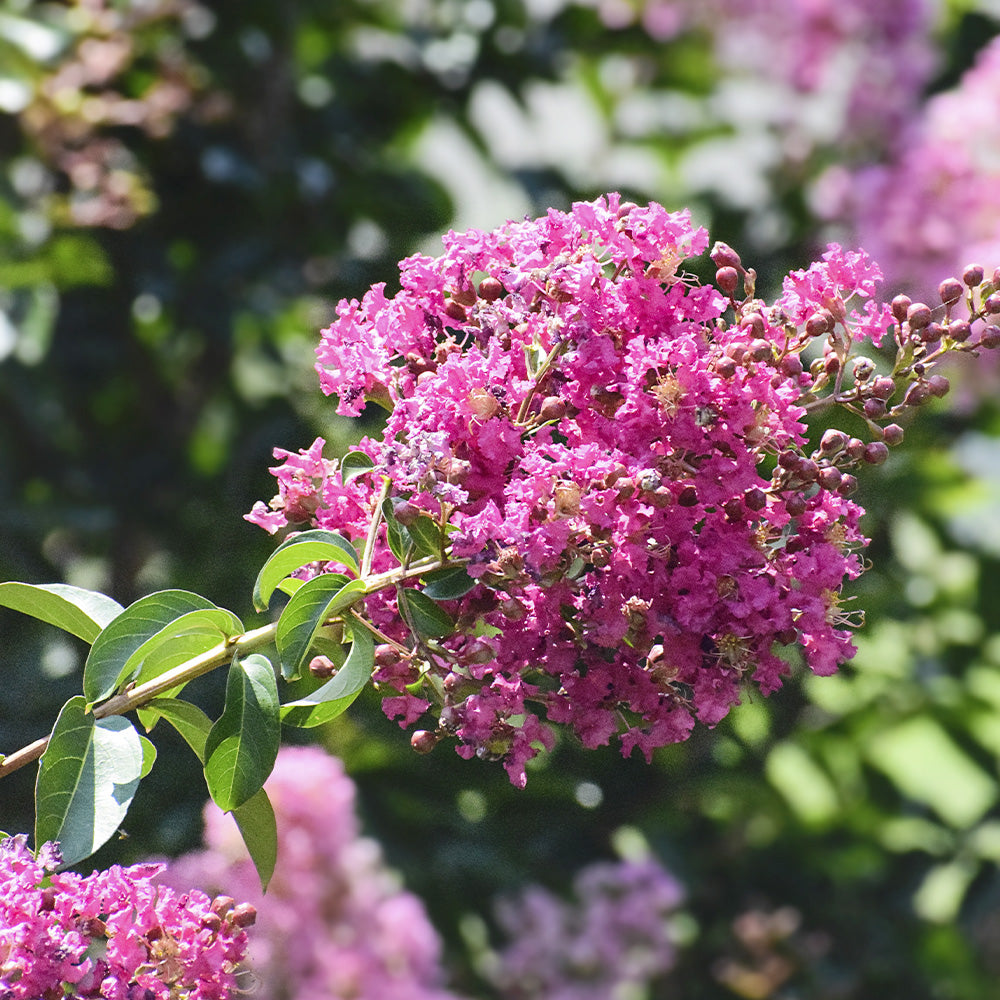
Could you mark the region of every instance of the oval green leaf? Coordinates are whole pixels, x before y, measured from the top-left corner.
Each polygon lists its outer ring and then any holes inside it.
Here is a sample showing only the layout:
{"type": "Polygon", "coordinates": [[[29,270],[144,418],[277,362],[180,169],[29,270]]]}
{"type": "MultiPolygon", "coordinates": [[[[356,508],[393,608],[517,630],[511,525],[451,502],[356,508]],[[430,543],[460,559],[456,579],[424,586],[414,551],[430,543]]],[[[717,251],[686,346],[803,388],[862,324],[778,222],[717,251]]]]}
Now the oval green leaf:
{"type": "Polygon", "coordinates": [[[431,638],[440,638],[451,634],[454,630],[454,623],[449,615],[424,593],[417,589],[399,589],[398,598],[401,614],[413,627],[419,635],[431,638]]]}
{"type": "Polygon", "coordinates": [[[260,611],[266,610],[274,591],[281,581],[300,568],[314,562],[338,562],[357,574],[359,570],[359,562],[356,550],[348,540],[333,532],[322,530],[313,530],[300,533],[284,541],[271,555],[261,569],[254,586],[253,599],[255,608],[260,611]]]}
{"type": "Polygon", "coordinates": [[[212,721],[201,709],[189,702],[169,697],[162,697],[151,700],[145,707],[146,711],[167,720],[189,745],[203,765],[205,760],[205,746],[212,727],[212,721]]]}
{"type": "Polygon", "coordinates": [[[166,590],[149,595],[134,602],[110,623],[95,640],[84,667],[83,691],[89,706],[113,694],[117,687],[130,677],[138,663],[132,657],[144,644],[172,622],[191,611],[206,609],[218,609],[208,600],[198,595],[182,590],[166,590]]]}
{"type": "Polygon", "coordinates": [[[353,629],[353,640],[350,652],[345,662],[333,677],[312,693],[300,699],[282,706],[281,717],[283,723],[302,728],[310,728],[330,721],[342,713],[357,697],[371,677],[374,667],[374,641],[370,632],[362,626],[356,624],[353,629]]]}
{"type": "Polygon", "coordinates": [[[125,718],[118,716],[97,720],[86,709],[84,698],[77,695],[65,705],[59,715],[40,763],[36,785],[36,815],[35,842],[59,841],[64,865],[71,865],[91,855],[115,833],[126,814],[148,761],[140,736],[125,718]]]}
{"type": "Polygon", "coordinates": [[[93,643],[102,630],[124,610],[118,602],[100,593],[64,584],[49,584],[35,585],[17,582],[0,582],[0,605],[34,617],[79,637],[88,643],[93,643]]]}
{"type": "Polygon", "coordinates": [[[275,640],[280,659],[282,676],[289,681],[298,678],[309,657],[316,634],[329,619],[358,601],[365,593],[365,583],[360,580],[349,580],[341,574],[321,574],[306,583],[296,591],[284,609],[276,627],[275,640]]]}
{"type": "Polygon", "coordinates": [[[241,660],[234,660],[229,671],[225,707],[222,715],[209,732],[205,747],[205,777],[212,799],[225,811],[231,811],[246,802],[260,790],[273,768],[280,742],[280,716],[275,676],[270,662],[258,653],[241,660]]]}
{"type": "Polygon", "coordinates": [[[276,820],[273,808],[263,787],[247,801],[231,811],[258,874],[262,891],[266,891],[275,867],[278,849],[276,820]]]}
{"type": "Polygon", "coordinates": [[[354,449],[345,455],[341,463],[341,473],[342,481],[345,485],[357,477],[364,474],[374,468],[374,462],[366,453],[354,449]]]}
{"type": "Polygon", "coordinates": [[[477,581],[470,577],[463,565],[439,570],[424,575],[423,580],[424,584],[422,592],[428,597],[435,601],[459,599],[467,594],[477,585],[477,581]]]}

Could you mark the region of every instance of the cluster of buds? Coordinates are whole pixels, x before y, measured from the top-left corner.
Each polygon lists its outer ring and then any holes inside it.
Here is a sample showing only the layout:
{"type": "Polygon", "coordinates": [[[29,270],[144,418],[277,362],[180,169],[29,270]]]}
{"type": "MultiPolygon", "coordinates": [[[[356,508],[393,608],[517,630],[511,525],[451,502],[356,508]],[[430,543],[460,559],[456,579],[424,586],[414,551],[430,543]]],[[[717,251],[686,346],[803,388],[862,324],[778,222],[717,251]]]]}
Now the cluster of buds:
{"type": "Polygon", "coordinates": [[[949,388],[933,367],[946,353],[993,346],[996,287],[970,270],[965,319],[948,283],[939,309],[877,298],[881,274],[868,255],[833,246],[809,268],[789,274],[774,301],[758,299],[755,272],[726,244],[715,244],[716,284],[703,284],[682,270],[683,261],[708,249],[707,233],[692,226],[688,215],[609,197],[489,232],[449,233],[439,259],[416,255],[401,264],[401,292],[389,299],[378,284],[360,301],[342,302],[317,351],[321,387],[339,398],[338,412],[357,415],[370,400],[390,409],[383,435],[359,444],[374,468],[348,477],[322,454],[323,441],[298,454],[277,450],[279,495],[247,516],[271,532],[305,524],[346,534],[364,547],[372,574],[396,569],[419,540],[444,563],[466,568],[468,585],[453,593],[430,576],[413,587],[388,586],[365,598],[368,625],[382,637],[374,674],[387,714],[417,728],[413,746],[424,753],[448,737],[462,755],[502,760],[514,783],[523,784],[525,762],[554,738],[546,722],[568,724],[587,747],[618,737],[625,754],[686,738],[696,720],[713,726],[751,684],[769,694],[790,670],[788,647],[797,646],[808,669],[826,675],[854,653],[850,629],[862,616],[843,611],[842,586],[863,571],[856,473],[881,462],[902,438],[901,413],[949,388]],[[859,344],[879,345],[889,335],[898,347],[891,366],[859,354],[859,344]],[[844,416],[851,430],[834,427],[811,438],[808,421],[819,413],[844,416]]]}

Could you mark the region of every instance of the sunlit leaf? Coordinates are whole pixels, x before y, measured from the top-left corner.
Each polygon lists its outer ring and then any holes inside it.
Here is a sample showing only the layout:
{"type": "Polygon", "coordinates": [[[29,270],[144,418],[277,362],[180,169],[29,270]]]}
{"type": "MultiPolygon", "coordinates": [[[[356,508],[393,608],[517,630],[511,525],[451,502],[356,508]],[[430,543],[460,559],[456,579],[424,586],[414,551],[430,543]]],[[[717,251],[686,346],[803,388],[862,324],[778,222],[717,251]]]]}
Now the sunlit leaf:
{"type": "Polygon", "coordinates": [[[111,598],[97,592],[63,584],[49,584],[35,585],[17,582],[0,582],[0,605],[34,617],[73,634],[89,643],[93,643],[101,631],[123,611],[123,607],[111,598]]]}
{"type": "Polygon", "coordinates": [[[341,474],[343,483],[346,484],[355,478],[371,470],[375,466],[373,461],[366,453],[356,450],[347,453],[341,461],[341,474]]]}
{"type": "Polygon", "coordinates": [[[436,601],[458,599],[468,593],[477,585],[477,581],[470,577],[465,568],[460,566],[434,571],[423,576],[423,593],[428,597],[436,601]]]}
{"type": "Polygon", "coordinates": [[[337,562],[347,567],[355,573],[359,573],[359,562],[357,553],[352,544],[341,536],[333,532],[321,530],[314,530],[300,533],[286,540],[273,552],[259,572],[253,591],[254,606],[261,611],[266,610],[273,592],[284,579],[302,567],[314,562],[337,562]]]}
{"type": "Polygon", "coordinates": [[[448,614],[430,598],[420,591],[408,588],[399,590],[399,602],[401,612],[419,634],[426,637],[443,637],[451,634],[454,629],[454,623],[448,614]]]}

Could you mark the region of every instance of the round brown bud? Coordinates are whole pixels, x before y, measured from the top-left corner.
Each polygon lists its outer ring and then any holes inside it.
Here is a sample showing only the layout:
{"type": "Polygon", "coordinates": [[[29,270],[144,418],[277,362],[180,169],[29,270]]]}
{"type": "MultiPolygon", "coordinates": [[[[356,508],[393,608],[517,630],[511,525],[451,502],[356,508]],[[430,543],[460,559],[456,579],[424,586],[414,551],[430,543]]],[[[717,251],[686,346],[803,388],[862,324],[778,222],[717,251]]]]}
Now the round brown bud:
{"type": "Polygon", "coordinates": [[[863,356],[856,359],[853,366],[853,376],[856,382],[861,383],[867,382],[875,372],[875,362],[871,359],[863,356]]]}
{"type": "Polygon", "coordinates": [[[626,218],[632,211],[638,207],[636,203],[631,201],[627,201],[620,204],[616,214],[618,219],[626,218]]]}
{"type": "Polygon", "coordinates": [[[964,293],[964,289],[962,283],[957,279],[952,277],[944,280],[940,283],[938,291],[943,304],[950,305],[960,300],[964,293]]]}
{"type": "Polygon", "coordinates": [[[427,754],[431,752],[439,741],[440,737],[436,732],[425,730],[417,730],[411,735],[410,744],[412,749],[419,754],[427,754]]]}
{"type": "Polygon", "coordinates": [[[494,277],[490,276],[482,280],[479,285],[479,296],[487,302],[493,302],[500,298],[504,295],[504,290],[500,281],[494,277]]]}
{"type": "Polygon", "coordinates": [[[210,912],[203,917],[201,921],[201,926],[214,934],[218,932],[222,926],[222,918],[217,914],[210,912]]]}
{"type": "Polygon", "coordinates": [[[978,343],[978,346],[985,349],[995,349],[1000,346],[1000,327],[994,326],[988,326],[983,332],[978,343]]]}
{"type": "Polygon", "coordinates": [[[871,386],[870,391],[873,396],[882,400],[888,400],[893,394],[895,390],[895,383],[893,379],[887,376],[882,376],[875,379],[871,386]]]}
{"type": "Polygon", "coordinates": [[[912,330],[924,329],[932,320],[932,314],[930,308],[925,304],[921,302],[914,302],[907,308],[906,319],[912,330]]]}
{"type": "Polygon", "coordinates": [[[811,459],[807,458],[800,458],[797,471],[799,478],[806,482],[810,482],[815,481],[819,470],[817,463],[811,459]]]}
{"type": "Polygon", "coordinates": [[[904,438],[904,429],[897,424],[889,424],[882,428],[882,436],[883,440],[888,446],[893,447],[901,444],[904,438]]]}
{"type": "Polygon", "coordinates": [[[984,306],[986,313],[993,315],[1000,313],[1000,292],[994,292],[989,295],[985,301],[984,306]]]}
{"type": "Polygon", "coordinates": [[[732,358],[723,356],[716,360],[714,364],[714,369],[719,376],[727,379],[731,378],[735,375],[737,368],[737,364],[732,358]]]}
{"type": "Polygon", "coordinates": [[[861,460],[863,456],[865,447],[865,442],[857,438],[850,438],[845,449],[845,453],[848,459],[853,462],[861,460]]]}
{"type": "Polygon", "coordinates": [[[739,279],[739,274],[735,267],[729,266],[725,266],[718,269],[715,276],[718,287],[727,295],[732,297],[737,290],[739,279]]]}
{"type": "Polygon", "coordinates": [[[907,389],[903,399],[903,406],[919,406],[926,402],[930,397],[930,390],[926,382],[917,381],[910,384],[907,389]]]}
{"type": "Polygon", "coordinates": [[[950,389],[950,383],[947,377],[940,375],[931,375],[926,382],[931,395],[939,398],[945,396],[950,389]]]}
{"type": "Polygon", "coordinates": [[[944,332],[944,327],[940,324],[936,322],[931,322],[921,331],[920,336],[921,342],[929,344],[934,343],[940,340],[944,332]]]}
{"type": "Polygon", "coordinates": [[[744,511],[743,501],[738,498],[732,498],[723,505],[723,511],[730,522],[736,522],[742,519],[744,511]]]}
{"type": "Polygon", "coordinates": [[[778,643],[785,646],[790,645],[796,641],[798,637],[798,631],[793,627],[784,629],[776,633],[775,638],[778,643]]]}
{"type": "Polygon", "coordinates": [[[872,397],[865,400],[863,406],[863,411],[866,417],[873,420],[878,419],[886,414],[887,408],[885,401],[877,398],[872,397]]]}
{"type": "Polygon", "coordinates": [[[865,462],[872,465],[879,465],[885,462],[888,456],[888,448],[884,442],[880,441],[869,442],[865,449],[864,458],[865,462]]]}
{"type": "Polygon", "coordinates": [[[38,908],[40,912],[48,912],[54,910],[57,893],[55,886],[46,886],[41,893],[41,897],[38,908]]]}
{"type": "Polygon", "coordinates": [[[795,378],[803,372],[804,368],[799,354],[787,354],[780,361],[780,369],[784,374],[790,378],[795,378]]]}
{"type": "Polygon", "coordinates": [[[992,276],[992,283],[994,287],[1000,289],[1000,265],[994,269],[992,276]]]}
{"type": "Polygon", "coordinates": [[[228,911],[232,909],[235,904],[235,900],[232,896],[221,895],[214,898],[211,904],[211,911],[220,915],[225,915],[228,911]]]}
{"type": "Polygon", "coordinates": [[[738,254],[728,245],[718,240],[714,245],[710,253],[710,257],[714,264],[720,269],[727,267],[734,269],[742,269],[741,259],[738,254]]]}
{"type": "Polygon", "coordinates": [[[230,915],[230,922],[237,927],[244,928],[251,926],[256,922],[257,911],[254,905],[248,902],[238,904],[230,915]]]}
{"type": "Polygon", "coordinates": [[[834,376],[841,369],[841,360],[837,355],[831,353],[825,357],[823,367],[824,371],[830,376],[834,376]]]}
{"type": "Polygon", "coordinates": [[[509,597],[499,602],[498,609],[508,621],[515,622],[522,620],[527,615],[527,610],[524,604],[515,597],[509,597]]]}
{"type": "Polygon", "coordinates": [[[837,491],[841,496],[848,497],[854,494],[858,487],[858,482],[855,476],[848,474],[844,474],[840,484],[837,488],[837,491]]]}
{"type": "Polygon", "coordinates": [[[820,469],[817,477],[817,481],[820,487],[827,490],[834,490],[838,488],[843,478],[840,470],[834,466],[828,466],[820,469]]]}
{"type": "Polygon", "coordinates": [[[782,468],[790,471],[797,469],[800,457],[795,451],[787,450],[780,453],[777,458],[777,464],[782,468]]]}
{"type": "Polygon", "coordinates": [[[984,269],[982,265],[976,264],[971,264],[966,266],[963,272],[962,279],[964,283],[967,287],[972,288],[979,286],[982,282],[984,277],[984,269]]]}
{"type": "Polygon", "coordinates": [[[332,677],[337,671],[337,666],[330,658],[324,655],[317,655],[312,658],[308,665],[308,669],[311,676],[321,679],[326,679],[332,677]]]}
{"type": "Polygon", "coordinates": [[[752,359],[758,362],[763,362],[773,358],[773,353],[772,346],[769,341],[762,339],[755,339],[749,346],[749,352],[752,359]]]}
{"type": "Polygon", "coordinates": [[[539,417],[544,421],[558,420],[565,416],[567,409],[566,401],[560,397],[556,396],[549,396],[544,399],[539,411],[539,417]]]}
{"type": "Polygon", "coordinates": [[[955,341],[959,343],[965,342],[971,334],[971,327],[968,321],[964,320],[956,320],[949,323],[946,328],[947,335],[955,341]]]}
{"type": "Polygon", "coordinates": [[[747,490],[744,494],[744,505],[751,511],[757,512],[763,510],[767,502],[766,494],[760,488],[754,487],[747,490]]]}
{"type": "Polygon", "coordinates": [[[692,507],[697,505],[698,501],[697,488],[692,485],[686,485],[681,490],[678,496],[677,501],[680,506],[687,507],[692,507]]]}
{"type": "Polygon", "coordinates": [[[906,320],[907,316],[907,312],[911,304],[911,299],[903,294],[899,294],[893,299],[891,305],[891,310],[894,317],[900,323],[906,320]]]}
{"type": "Polygon", "coordinates": [[[743,317],[740,324],[740,328],[750,333],[755,337],[759,338],[763,336],[765,328],[763,317],[757,312],[752,312],[743,317]]]}
{"type": "Polygon", "coordinates": [[[383,669],[395,665],[401,658],[399,651],[392,644],[384,643],[376,647],[374,653],[374,661],[377,666],[383,669]]]}
{"type": "Polygon", "coordinates": [[[467,313],[465,307],[453,298],[448,300],[445,306],[445,312],[447,316],[459,322],[465,322],[467,319],[467,313]]]}
{"type": "Polygon", "coordinates": [[[807,335],[812,338],[824,336],[831,328],[831,314],[824,312],[816,312],[809,316],[806,322],[805,329],[807,335]]]}
{"type": "Polygon", "coordinates": [[[732,343],[726,346],[725,354],[738,364],[742,362],[746,355],[746,348],[742,344],[736,343],[732,343]]]}
{"type": "Polygon", "coordinates": [[[419,517],[421,513],[420,509],[414,505],[406,501],[394,502],[392,505],[393,514],[398,522],[402,525],[407,527],[415,523],[419,517]]]}
{"type": "Polygon", "coordinates": [[[476,303],[477,295],[475,289],[470,287],[449,292],[451,300],[452,300],[466,307],[469,307],[476,303]]]}
{"type": "Polygon", "coordinates": [[[846,448],[848,441],[848,436],[843,432],[835,428],[830,428],[824,432],[821,438],[819,448],[821,453],[828,456],[836,454],[846,448]]]}
{"type": "Polygon", "coordinates": [[[797,517],[802,515],[807,508],[807,502],[804,496],[798,492],[785,499],[785,507],[787,512],[790,517],[797,517]]]}

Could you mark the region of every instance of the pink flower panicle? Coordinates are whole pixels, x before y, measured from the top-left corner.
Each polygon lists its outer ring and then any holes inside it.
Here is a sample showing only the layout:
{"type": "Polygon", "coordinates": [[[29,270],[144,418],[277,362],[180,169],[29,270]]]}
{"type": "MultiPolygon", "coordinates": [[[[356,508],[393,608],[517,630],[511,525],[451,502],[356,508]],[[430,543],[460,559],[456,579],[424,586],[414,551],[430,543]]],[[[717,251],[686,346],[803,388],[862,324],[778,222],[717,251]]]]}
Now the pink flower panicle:
{"type": "Polygon", "coordinates": [[[530,886],[515,897],[502,901],[497,908],[498,920],[510,941],[498,954],[491,978],[504,997],[515,1000],[599,1000],[647,989],[652,982],[672,969],[677,955],[670,922],[683,896],[679,883],[653,858],[638,861],[596,863],[582,870],[574,881],[574,900],[567,903],[540,886],[530,886]]]}
{"type": "Polygon", "coordinates": [[[279,840],[277,865],[264,904],[255,868],[247,855],[234,821],[211,803],[205,807],[205,849],[172,862],[165,878],[178,889],[193,885],[214,889],[223,886],[258,904],[259,912],[247,968],[259,994],[272,1000],[319,998],[330,1000],[453,1000],[441,982],[441,943],[418,898],[398,888],[394,875],[385,867],[377,843],[361,836],[355,812],[355,787],[338,760],[318,748],[282,748],[266,789],[275,809],[279,840]]]}
{"type": "MultiPolygon", "coordinates": [[[[538,716],[570,726],[588,748],[618,737],[625,754],[685,739],[697,719],[711,726],[724,717],[749,682],[769,694],[790,668],[779,650],[797,642],[811,671],[827,675],[854,653],[841,584],[862,572],[860,509],[851,499],[857,467],[881,461],[903,432],[878,424],[948,387],[932,378],[931,316],[898,317],[874,297],[880,276],[869,256],[832,245],[821,261],[787,277],[782,295],[771,306],[754,297],[754,275],[725,244],[715,245],[716,284],[705,286],[683,271],[684,258],[704,252],[709,238],[685,213],[624,203],[614,195],[489,232],[448,233],[441,258],[414,255],[401,263],[401,292],[389,299],[378,285],[360,301],[342,302],[317,351],[321,384],[343,414],[358,414],[369,398],[391,408],[383,435],[359,444],[376,466],[367,474],[343,478],[318,441],[299,455],[277,450],[279,495],[268,505],[259,503],[247,518],[271,531],[310,525],[342,532],[363,546],[386,483],[400,524],[446,525],[451,558],[464,561],[476,587],[443,605],[455,621],[455,632],[430,644],[410,629],[390,587],[366,598],[366,614],[391,642],[377,649],[375,675],[387,713],[410,726],[430,709],[437,725],[414,735],[415,748],[428,751],[443,735],[456,737],[460,754],[502,760],[515,784],[524,784],[524,763],[553,738],[538,716]],[[808,444],[805,420],[810,411],[836,404],[865,420],[874,442],[831,431],[816,448],[808,444]],[[867,357],[849,363],[857,346],[881,340],[888,329],[911,360],[881,378],[867,357]],[[806,369],[801,351],[815,340],[824,353],[806,369]]],[[[372,550],[373,573],[397,567],[382,524],[372,550]]]]}
{"type": "Polygon", "coordinates": [[[104,998],[112,1000],[226,1000],[236,986],[234,971],[245,955],[247,938],[244,928],[254,921],[254,909],[244,904],[234,908],[232,898],[212,899],[200,892],[175,893],[150,881],[163,869],[160,865],[117,866],[85,877],[71,872],[55,872],[61,861],[56,845],[44,844],[35,857],[28,849],[24,835],[0,841],[0,999],[15,1000],[104,998]]]}

